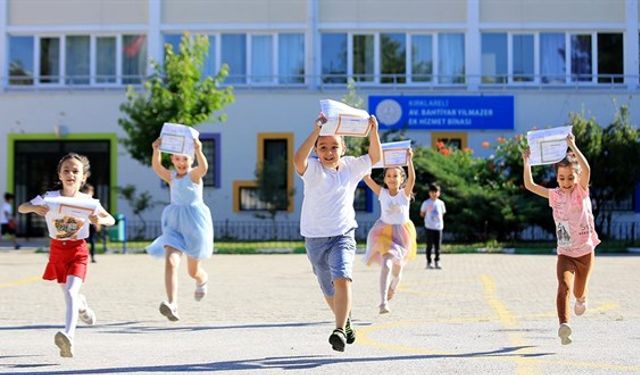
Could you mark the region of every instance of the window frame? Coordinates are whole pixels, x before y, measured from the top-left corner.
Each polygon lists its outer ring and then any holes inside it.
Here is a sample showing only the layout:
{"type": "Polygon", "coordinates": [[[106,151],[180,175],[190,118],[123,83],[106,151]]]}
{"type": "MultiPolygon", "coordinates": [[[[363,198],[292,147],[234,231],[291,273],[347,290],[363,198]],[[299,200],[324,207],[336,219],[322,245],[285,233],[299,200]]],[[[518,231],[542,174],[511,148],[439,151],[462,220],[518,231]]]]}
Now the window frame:
{"type": "Polygon", "coordinates": [[[459,139],[461,144],[460,150],[464,150],[464,149],[468,148],[468,138],[469,132],[449,131],[430,131],[431,137],[431,146],[436,149],[437,143],[441,138],[450,139],[459,139]]]}
{"type": "Polygon", "coordinates": [[[208,168],[207,174],[214,172],[213,179],[212,183],[208,184],[203,184],[203,188],[212,188],[217,189],[221,188],[221,169],[222,165],[221,158],[222,155],[221,150],[221,133],[201,133],[199,137],[202,143],[209,141],[214,141],[214,146],[213,165],[209,165],[208,168]]]}

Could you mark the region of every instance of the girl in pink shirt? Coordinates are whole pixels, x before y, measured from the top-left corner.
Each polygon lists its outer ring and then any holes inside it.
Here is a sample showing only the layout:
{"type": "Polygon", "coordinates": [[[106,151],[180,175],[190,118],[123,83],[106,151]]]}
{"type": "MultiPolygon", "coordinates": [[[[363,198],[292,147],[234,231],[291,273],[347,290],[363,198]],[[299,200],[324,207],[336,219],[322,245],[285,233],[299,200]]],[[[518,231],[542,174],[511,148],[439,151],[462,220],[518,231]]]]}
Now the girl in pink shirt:
{"type": "Polygon", "coordinates": [[[592,269],[594,258],[594,249],[600,242],[594,226],[594,220],[589,192],[590,167],[586,159],[576,145],[574,135],[570,133],[567,137],[567,143],[573,154],[568,154],[566,158],[555,164],[556,176],[558,187],[550,190],[533,182],[529,160],[530,152],[527,148],[523,154],[524,168],[524,184],[526,189],[549,200],[556,228],[557,240],[557,272],[558,286],[556,302],[560,326],[558,332],[562,345],[572,343],[571,335],[572,331],[568,323],[570,317],[569,292],[571,288],[576,299],[574,309],[575,314],[580,317],[586,310],[587,284],[592,269]]]}

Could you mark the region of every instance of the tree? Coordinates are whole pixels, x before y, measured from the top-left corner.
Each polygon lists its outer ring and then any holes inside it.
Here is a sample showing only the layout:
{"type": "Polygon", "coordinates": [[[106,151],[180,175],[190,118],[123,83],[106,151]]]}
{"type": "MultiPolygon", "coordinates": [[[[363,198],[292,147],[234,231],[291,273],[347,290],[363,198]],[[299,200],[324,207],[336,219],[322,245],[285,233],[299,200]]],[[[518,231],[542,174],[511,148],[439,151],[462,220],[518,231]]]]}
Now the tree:
{"type": "MultiPolygon", "coordinates": [[[[154,72],[144,83],[142,93],[129,86],[126,96],[127,101],[120,105],[120,110],[126,115],[117,121],[128,136],[120,140],[132,157],[145,165],[151,165],[151,144],[159,135],[162,125],[166,122],[178,123],[190,126],[194,126],[211,119],[212,114],[234,101],[232,87],[219,88],[228,74],[228,68],[225,64],[215,77],[202,78],[202,68],[208,48],[208,38],[202,35],[192,38],[187,34],[183,34],[179,53],[174,52],[169,44],[165,44],[165,60],[163,65],[152,61],[154,72]]],[[[215,121],[225,121],[225,115],[219,115],[214,118],[215,121]]]]}

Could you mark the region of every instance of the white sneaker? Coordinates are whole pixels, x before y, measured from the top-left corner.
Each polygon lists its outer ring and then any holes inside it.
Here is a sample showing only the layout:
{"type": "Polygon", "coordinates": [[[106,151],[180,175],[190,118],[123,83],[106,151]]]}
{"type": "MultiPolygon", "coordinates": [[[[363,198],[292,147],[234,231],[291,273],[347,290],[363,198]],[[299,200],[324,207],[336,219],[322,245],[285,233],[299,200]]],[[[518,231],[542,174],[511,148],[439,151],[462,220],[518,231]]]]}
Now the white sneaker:
{"type": "Polygon", "coordinates": [[[583,299],[583,301],[581,301],[578,299],[576,299],[574,307],[574,311],[576,316],[580,316],[584,314],[587,308],[587,303],[586,299],[583,299]]]}
{"type": "Polygon", "coordinates": [[[390,313],[390,310],[387,303],[382,303],[384,304],[379,305],[379,313],[382,314],[390,313]]]}
{"type": "Polygon", "coordinates": [[[72,347],[73,347],[72,339],[68,335],[61,331],[58,331],[54,337],[54,341],[56,345],[60,350],[60,356],[62,357],[69,358],[73,357],[73,351],[72,347]]]}
{"type": "Polygon", "coordinates": [[[80,303],[81,307],[79,309],[79,317],[85,324],[90,325],[95,325],[96,319],[96,315],[94,311],[88,306],[86,299],[83,295],[79,295],[80,303]]]}
{"type": "Polygon", "coordinates": [[[558,335],[561,339],[562,346],[563,345],[567,345],[571,343],[572,343],[571,335],[572,331],[570,326],[566,323],[562,323],[559,328],[558,331],[558,335]]]}
{"type": "Polygon", "coordinates": [[[161,314],[171,321],[178,321],[179,317],[177,313],[177,307],[174,305],[164,301],[160,304],[159,310],[161,314]]]}

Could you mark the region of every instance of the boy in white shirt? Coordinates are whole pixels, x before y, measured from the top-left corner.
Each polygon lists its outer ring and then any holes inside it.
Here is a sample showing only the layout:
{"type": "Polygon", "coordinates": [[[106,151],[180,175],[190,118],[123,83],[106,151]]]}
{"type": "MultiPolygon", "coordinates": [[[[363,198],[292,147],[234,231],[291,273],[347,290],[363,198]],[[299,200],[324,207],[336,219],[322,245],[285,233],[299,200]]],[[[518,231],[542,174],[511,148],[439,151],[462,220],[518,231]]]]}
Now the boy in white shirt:
{"type": "Polygon", "coordinates": [[[370,116],[369,123],[370,129],[368,154],[359,157],[343,156],[346,150],[344,139],[340,136],[319,136],[321,127],[328,119],[321,113],[314,123],[314,129],[297,151],[294,158],[295,169],[304,182],[304,196],[301,215],[301,234],[305,239],[306,251],[325,298],[335,317],[336,328],[328,338],[333,350],[343,352],[346,344],[352,344],[356,339],[350,323],[352,270],[356,249],[354,234],[357,224],[353,205],[355,191],[360,180],[371,171],[371,167],[380,160],[382,154],[378,130],[378,123],[374,116],[370,116]],[[316,152],[317,158],[309,158],[312,150],[316,152]]]}
{"type": "Polygon", "coordinates": [[[13,212],[13,203],[14,195],[8,192],[4,194],[4,201],[1,208],[0,213],[0,232],[1,238],[8,234],[12,241],[15,249],[20,249],[20,245],[17,243],[16,236],[16,223],[15,218],[13,212]]]}
{"type": "Polygon", "coordinates": [[[424,219],[424,223],[426,230],[426,249],[427,269],[433,269],[431,255],[433,249],[435,252],[435,269],[441,269],[440,260],[440,249],[442,242],[442,234],[444,226],[443,217],[446,212],[446,208],[444,202],[439,199],[440,193],[440,188],[437,184],[433,183],[429,185],[429,196],[431,197],[423,202],[420,210],[420,214],[424,219]]]}

